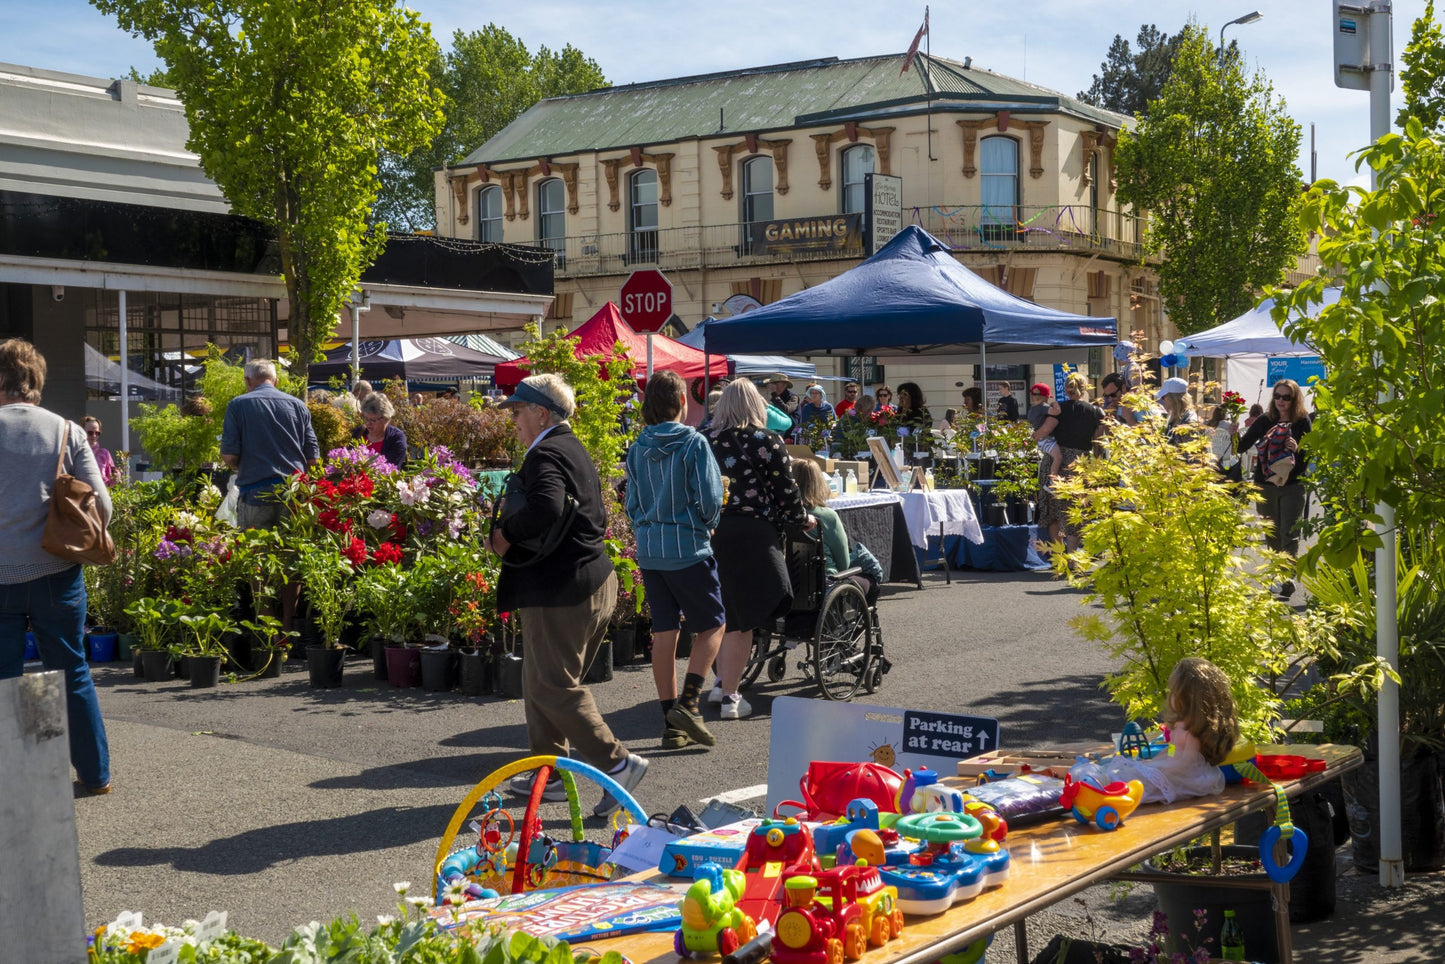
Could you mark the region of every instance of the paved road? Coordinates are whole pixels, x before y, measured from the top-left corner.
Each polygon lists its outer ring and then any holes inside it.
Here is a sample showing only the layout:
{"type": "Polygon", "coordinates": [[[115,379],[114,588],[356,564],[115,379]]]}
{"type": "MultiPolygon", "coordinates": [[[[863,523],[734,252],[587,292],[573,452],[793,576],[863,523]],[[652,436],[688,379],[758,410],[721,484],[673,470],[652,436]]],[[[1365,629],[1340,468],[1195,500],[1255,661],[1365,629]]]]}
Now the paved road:
{"type": "MultiPolygon", "coordinates": [[[[292,663],[284,677],[192,692],[184,683],[145,684],[117,664],[96,671],[113,750],[116,791],[111,796],[77,801],[86,919],[93,927],[127,908],[170,923],[226,908],[236,928],[277,943],[294,924],[353,910],[364,920],[394,909],[393,881],[408,880],[425,893],[435,847],[455,806],[470,787],[495,767],[526,753],[521,702],[396,690],[370,680],[369,664],[349,667],[344,690],[310,690],[303,664],[292,663]]],[[[1005,747],[1048,741],[1106,738],[1123,720],[1099,688],[1109,661],[1067,625],[1081,610],[1079,594],[1044,575],[957,573],[951,586],[936,572],[927,576],[925,590],[889,589],[879,607],[894,670],[872,701],[887,705],[974,713],[1000,719],[1005,747]]],[[[648,667],[623,668],[593,692],[616,733],[653,763],[637,797],[650,812],[765,783],[772,698],[807,694],[795,670],[782,684],[760,686],[752,696],[755,718],[715,725],[721,744],[710,752],[660,750],[661,723],[648,667]]],[[[1427,960],[1403,955],[1339,960],[1427,960]]]]}

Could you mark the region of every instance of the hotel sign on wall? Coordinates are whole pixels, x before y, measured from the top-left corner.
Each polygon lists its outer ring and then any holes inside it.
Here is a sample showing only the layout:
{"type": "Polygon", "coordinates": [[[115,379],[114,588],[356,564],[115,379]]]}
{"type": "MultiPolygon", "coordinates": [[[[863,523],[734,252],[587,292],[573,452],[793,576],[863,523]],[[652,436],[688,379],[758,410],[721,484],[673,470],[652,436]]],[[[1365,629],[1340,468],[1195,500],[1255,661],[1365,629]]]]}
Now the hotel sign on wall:
{"type": "Polygon", "coordinates": [[[867,236],[866,253],[871,255],[883,247],[903,229],[902,198],[901,193],[902,177],[870,173],[865,176],[865,192],[867,200],[867,236]]]}
{"type": "Polygon", "coordinates": [[[754,222],[750,224],[750,249],[753,254],[812,252],[861,250],[863,219],[858,213],[754,222]]]}

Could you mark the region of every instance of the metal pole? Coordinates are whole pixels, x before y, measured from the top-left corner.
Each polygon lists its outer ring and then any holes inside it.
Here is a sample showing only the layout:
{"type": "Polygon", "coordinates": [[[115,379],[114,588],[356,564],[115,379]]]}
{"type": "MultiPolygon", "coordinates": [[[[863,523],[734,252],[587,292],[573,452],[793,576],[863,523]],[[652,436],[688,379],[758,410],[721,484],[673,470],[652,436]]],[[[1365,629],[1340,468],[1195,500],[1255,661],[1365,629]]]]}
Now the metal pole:
{"type": "Polygon", "coordinates": [[[646,333],[647,349],[647,354],[646,377],[649,382],[651,378],[654,370],[654,353],[653,349],[654,333],[650,331],[646,333]]]}
{"type": "MultiPolygon", "coordinates": [[[[128,453],[131,449],[130,438],[128,349],[127,292],[122,288],[118,293],[118,321],[119,343],[121,414],[122,446],[128,453]]],[[[127,459],[127,476],[129,477],[129,459],[127,459]]]]}
{"type": "MultiPolygon", "coordinates": [[[[1381,886],[1402,887],[1404,883],[1400,806],[1399,687],[1387,678],[1378,696],[1379,794],[1381,815],[1379,869],[1381,886]]],[[[1375,507],[1381,521],[1378,530],[1382,542],[1375,555],[1377,655],[1398,670],[1398,647],[1395,514],[1392,506],[1382,502],[1375,507]]],[[[1391,2],[1373,2],[1369,21],[1370,117],[1370,136],[1373,143],[1390,131],[1390,91],[1393,79],[1391,2]]],[[[1378,395],[1382,405],[1393,399],[1393,392],[1387,385],[1378,395]]],[[[1371,190],[1378,190],[1378,175],[1371,169],[1371,190]]]]}

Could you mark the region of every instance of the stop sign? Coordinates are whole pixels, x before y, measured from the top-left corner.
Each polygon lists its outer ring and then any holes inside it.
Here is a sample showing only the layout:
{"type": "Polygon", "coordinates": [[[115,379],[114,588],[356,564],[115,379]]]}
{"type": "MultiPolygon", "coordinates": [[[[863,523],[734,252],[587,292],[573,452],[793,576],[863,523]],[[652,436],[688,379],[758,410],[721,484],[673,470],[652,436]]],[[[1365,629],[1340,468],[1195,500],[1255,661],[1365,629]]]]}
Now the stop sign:
{"type": "Polygon", "coordinates": [[[624,320],[637,332],[657,332],[672,315],[672,286],[662,273],[654,268],[635,270],[621,287],[620,312],[624,320]]]}

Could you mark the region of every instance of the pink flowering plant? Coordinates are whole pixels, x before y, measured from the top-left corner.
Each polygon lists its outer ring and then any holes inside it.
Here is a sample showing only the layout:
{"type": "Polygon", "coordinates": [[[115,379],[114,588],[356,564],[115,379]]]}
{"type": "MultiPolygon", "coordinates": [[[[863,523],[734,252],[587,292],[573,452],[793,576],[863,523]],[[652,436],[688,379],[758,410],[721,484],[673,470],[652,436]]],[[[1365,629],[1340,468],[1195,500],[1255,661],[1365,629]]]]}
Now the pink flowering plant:
{"type": "Polygon", "coordinates": [[[1194,909],[1193,934],[1182,933],[1176,936],[1175,943],[1184,946],[1183,950],[1168,950],[1169,940],[1169,917],[1161,910],[1154,911],[1153,922],[1144,947],[1130,949],[1130,964],[1208,964],[1212,957],[1209,947],[1214,942],[1212,938],[1203,937],[1208,913],[1202,909],[1194,909]]]}

